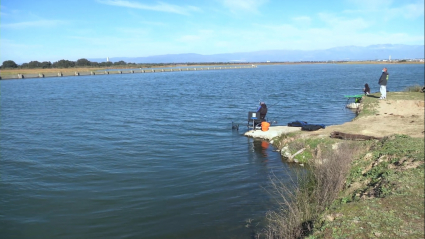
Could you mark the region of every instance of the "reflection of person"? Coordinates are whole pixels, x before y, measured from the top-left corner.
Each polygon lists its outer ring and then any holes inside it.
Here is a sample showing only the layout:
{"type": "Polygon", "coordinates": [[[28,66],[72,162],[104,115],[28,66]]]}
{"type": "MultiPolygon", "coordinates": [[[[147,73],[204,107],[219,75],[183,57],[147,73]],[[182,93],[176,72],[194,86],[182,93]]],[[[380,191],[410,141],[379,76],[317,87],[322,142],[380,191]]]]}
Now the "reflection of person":
{"type": "Polygon", "coordinates": [[[265,103],[263,102],[261,102],[259,108],[258,106],[257,112],[260,113],[260,117],[261,121],[265,121],[265,117],[267,113],[267,107],[265,103]]]}
{"type": "Polygon", "coordinates": [[[364,95],[369,95],[370,93],[370,88],[368,84],[366,83],[364,87],[363,92],[366,94],[364,95]]]}
{"type": "Polygon", "coordinates": [[[378,83],[380,86],[380,91],[381,95],[380,99],[386,99],[386,88],[389,76],[388,71],[387,73],[387,68],[384,67],[382,71],[381,77],[379,79],[378,83]]]}

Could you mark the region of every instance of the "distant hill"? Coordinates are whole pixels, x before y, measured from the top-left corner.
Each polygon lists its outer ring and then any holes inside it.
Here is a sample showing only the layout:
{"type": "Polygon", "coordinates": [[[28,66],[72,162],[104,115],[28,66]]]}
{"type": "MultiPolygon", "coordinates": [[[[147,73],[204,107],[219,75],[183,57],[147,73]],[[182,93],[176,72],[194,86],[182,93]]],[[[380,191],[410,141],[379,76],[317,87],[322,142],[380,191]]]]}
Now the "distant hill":
{"type": "MultiPolygon", "coordinates": [[[[309,51],[295,50],[269,50],[249,52],[229,53],[206,55],[191,53],[159,55],[143,57],[113,57],[108,59],[113,62],[121,61],[136,63],[188,63],[197,62],[201,63],[214,62],[277,62],[310,61],[332,61],[351,60],[355,61],[360,60],[378,60],[389,59],[390,55],[392,60],[413,59],[424,59],[424,45],[381,44],[379,45],[371,45],[366,47],[352,46],[337,47],[323,50],[313,50],[309,51]]],[[[93,58],[88,60],[95,62],[104,62],[106,59],[93,58]]]]}

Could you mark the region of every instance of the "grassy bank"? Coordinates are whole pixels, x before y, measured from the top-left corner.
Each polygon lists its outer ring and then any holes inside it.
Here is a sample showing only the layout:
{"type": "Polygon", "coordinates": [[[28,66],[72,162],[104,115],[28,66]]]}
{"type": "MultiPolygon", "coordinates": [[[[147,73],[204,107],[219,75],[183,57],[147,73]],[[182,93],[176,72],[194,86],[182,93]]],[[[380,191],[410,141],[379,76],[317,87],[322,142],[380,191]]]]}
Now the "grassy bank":
{"type": "Polygon", "coordinates": [[[192,68],[201,68],[206,66],[206,65],[210,66],[214,65],[221,66],[236,66],[251,65],[249,64],[235,64],[229,63],[217,64],[156,64],[122,65],[112,66],[106,68],[104,67],[80,67],[58,68],[47,68],[25,69],[14,69],[8,68],[0,70],[0,75],[2,79],[16,79],[19,73],[25,76],[36,77],[40,74],[44,74],[46,76],[56,76],[60,72],[65,76],[72,76],[76,71],[82,75],[90,75],[90,72],[95,71],[108,71],[111,69],[119,69],[124,71],[127,69],[159,69],[171,67],[192,68]]]}
{"type": "MultiPolygon", "coordinates": [[[[129,69],[140,68],[137,66],[112,66],[108,68],[100,67],[81,67],[59,68],[49,68],[41,69],[43,68],[31,69],[1,69],[0,72],[0,76],[3,78],[11,78],[12,76],[16,77],[18,74],[29,75],[36,75],[40,74],[49,75],[55,75],[59,72],[61,72],[65,75],[73,75],[75,71],[76,72],[85,73],[83,72],[89,73],[92,71],[102,71],[110,69],[129,69]]],[[[147,68],[157,68],[154,66],[150,66],[147,68]]],[[[166,65],[161,65],[161,67],[169,67],[166,65]]]]}
{"type": "Polygon", "coordinates": [[[89,72],[98,70],[102,70],[105,68],[87,68],[81,67],[83,68],[59,68],[37,69],[2,69],[0,72],[0,76],[3,78],[10,78],[15,77],[19,74],[28,75],[36,75],[40,74],[49,75],[57,75],[57,73],[61,72],[65,75],[73,75],[75,71],[76,72],[89,72]]]}
{"type": "MultiPolygon", "coordinates": [[[[328,138],[322,139],[313,136],[305,137],[301,134],[295,134],[281,137],[275,144],[278,148],[288,147],[292,154],[300,149],[306,149],[298,155],[298,161],[304,162],[309,169],[307,174],[299,175],[292,186],[284,185],[277,179],[273,179],[278,209],[267,214],[268,225],[260,235],[266,238],[419,238],[424,238],[424,138],[413,138],[409,136],[397,134],[385,137],[379,140],[361,141],[346,141],[328,138]]],[[[416,92],[392,92],[391,97],[395,100],[424,100],[424,94],[416,92]]],[[[358,117],[376,114],[376,97],[366,97],[363,104],[363,108],[358,117]]]]}
{"type": "Polygon", "coordinates": [[[424,238],[424,140],[419,138],[413,138],[403,135],[395,135],[373,143],[370,151],[353,162],[345,183],[344,189],[339,196],[329,208],[323,212],[316,222],[316,228],[310,238],[371,238],[375,237],[392,238],[424,238]]]}

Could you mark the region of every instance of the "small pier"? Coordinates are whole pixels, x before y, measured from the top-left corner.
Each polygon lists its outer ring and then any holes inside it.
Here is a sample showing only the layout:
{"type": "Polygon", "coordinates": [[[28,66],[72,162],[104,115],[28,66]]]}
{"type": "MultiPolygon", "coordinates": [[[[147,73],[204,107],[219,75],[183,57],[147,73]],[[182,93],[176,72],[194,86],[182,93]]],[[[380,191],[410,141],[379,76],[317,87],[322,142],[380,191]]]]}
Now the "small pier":
{"type": "Polygon", "coordinates": [[[287,134],[292,132],[301,131],[301,127],[278,126],[270,126],[268,131],[263,131],[260,129],[247,131],[244,135],[248,137],[270,140],[283,134],[287,134]]]}

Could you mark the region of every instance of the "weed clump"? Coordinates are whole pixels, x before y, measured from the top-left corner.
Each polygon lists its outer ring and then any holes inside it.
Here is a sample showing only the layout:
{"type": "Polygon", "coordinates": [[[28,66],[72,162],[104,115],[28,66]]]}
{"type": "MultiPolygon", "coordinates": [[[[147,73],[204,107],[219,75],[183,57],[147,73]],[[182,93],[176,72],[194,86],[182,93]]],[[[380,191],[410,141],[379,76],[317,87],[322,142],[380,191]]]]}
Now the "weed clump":
{"type": "Polygon", "coordinates": [[[322,152],[319,158],[310,163],[306,172],[298,175],[291,185],[284,184],[278,178],[272,178],[271,180],[274,187],[278,208],[276,211],[269,211],[267,214],[268,226],[265,230],[265,234],[267,238],[299,238],[307,235],[311,233],[313,229],[315,220],[317,220],[319,216],[337,197],[344,185],[346,177],[349,171],[354,155],[358,153],[358,144],[351,142],[341,142],[336,149],[322,152]]]}
{"type": "Polygon", "coordinates": [[[410,86],[404,89],[405,92],[422,92],[423,88],[424,87],[417,85],[413,85],[415,86],[410,86]]]}
{"type": "Polygon", "coordinates": [[[361,198],[371,198],[375,197],[382,198],[391,194],[397,186],[389,179],[393,175],[411,168],[423,167],[424,157],[424,139],[414,138],[404,135],[394,135],[389,137],[384,138],[371,147],[372,152],[360,160],[354,162],[346,181],[346,188],[350,188],[356,184],[357,189],[349,190],[350,193],[348,201],[357,200],[361,198]]]}
{"type": "Polygon", "coordinates": [[[316,227],[312,236],[318,238],[423,238],[424,230],[424,138],[414,138],[404,135],[393,135],[371,144],[370,151],[352,162],[352,167],[348,176],[343,190],[338,199],[323,213],[324,217],[315,223],[316,227]],[[340,218],[333,215],[342,215],[340,218]]]}

